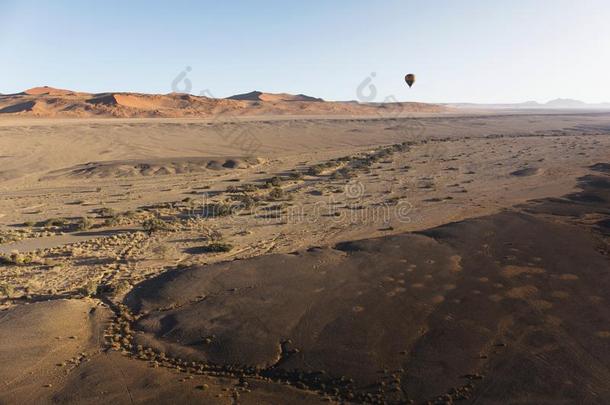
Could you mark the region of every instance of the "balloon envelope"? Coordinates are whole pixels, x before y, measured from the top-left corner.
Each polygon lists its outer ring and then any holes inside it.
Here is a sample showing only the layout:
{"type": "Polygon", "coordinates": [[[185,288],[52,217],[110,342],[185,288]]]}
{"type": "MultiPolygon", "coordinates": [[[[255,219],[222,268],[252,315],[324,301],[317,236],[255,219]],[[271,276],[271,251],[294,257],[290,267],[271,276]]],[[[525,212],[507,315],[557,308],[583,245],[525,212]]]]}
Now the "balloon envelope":
{"type": "Polygon", "coordinates": [[[405,76],[405,80],[409,87],[411,87],[415,81],[415,75],[410,73],[405,76]]]}

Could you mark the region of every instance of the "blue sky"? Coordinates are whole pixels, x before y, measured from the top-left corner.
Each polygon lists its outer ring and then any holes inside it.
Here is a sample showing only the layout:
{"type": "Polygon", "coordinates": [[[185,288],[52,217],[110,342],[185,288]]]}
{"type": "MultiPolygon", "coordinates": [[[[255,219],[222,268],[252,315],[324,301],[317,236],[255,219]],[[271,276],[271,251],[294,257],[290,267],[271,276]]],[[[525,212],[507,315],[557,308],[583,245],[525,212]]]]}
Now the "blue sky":
{"type": "Polygon", "coordinates": [[[22,1],[0,0],[0,93],[10,93],[41,85],[93,92],[111,91],[172,92],[171,81],[188,66],[192,94],[207,90],[217,98],[254,90],[308,94],[332,100],[358,99],[357,87],[369,77],[376,90],[375,102],[391,97],[401,100],[433,102],[512,102],[569,97],[592,102],[610,101],[610,0],[513,0],[504,2],[471,0],[454,1],[382,0],[377,1],[315,0],[298,2],[278,1],[98,1],[22,1]],[[411,90],[406,87],[402,78],[409,72],[417,74],[417,82],[411,90]]]}

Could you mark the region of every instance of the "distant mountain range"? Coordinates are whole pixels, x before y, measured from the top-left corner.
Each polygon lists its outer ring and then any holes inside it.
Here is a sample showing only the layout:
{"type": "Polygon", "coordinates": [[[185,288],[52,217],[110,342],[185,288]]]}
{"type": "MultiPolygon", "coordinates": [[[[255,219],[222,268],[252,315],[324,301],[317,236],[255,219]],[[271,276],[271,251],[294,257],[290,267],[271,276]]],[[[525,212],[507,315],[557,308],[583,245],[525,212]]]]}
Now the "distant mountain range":
{"type": "Polygon", "coordinates": [[[564,98],[558,98],[544,103],[539,103],[535,101],[530,101],[519,103],[505,103],[489,104],[467,103],[445,103],[442,105],[458,108],[481,108],[504,109],[610,109],[610,103],[600,103],[594,104],[590,103],[586,103],[580,100],[564,98]]]}
{"type": "Polygon", "coordinates": [[[433,104],[410,102],[378,103],[333,102],[301,94],[269,93],[258,91],[236,95],[226,98],[214,98],[177,93],[163,94],[148,94],[124,92],[88,93],[59,89],[45,86],[33,88],[17,94],[0,94],[0,116],[53,117],[122,117],[126,118],[141,117],[186,117],[209,118],[274,115],[324,116],[329,115],[393,117],[413,113],[432,113],[448,111],[449,107],[433,104]]]}
{"type": "Polygon", "coordinates": [[[266,93],[259,91],[254,91],[248,93],[240,94],[227,97],[227,99],[236,100],[259,101],[267,101],[271,102],[286,101],[295,101],[318,102],[324,102],[324,100],[320,98],[317,98],[301,94],[294,95],[286,93],[280,93],[274,94],[270,93],[266,93]]]}

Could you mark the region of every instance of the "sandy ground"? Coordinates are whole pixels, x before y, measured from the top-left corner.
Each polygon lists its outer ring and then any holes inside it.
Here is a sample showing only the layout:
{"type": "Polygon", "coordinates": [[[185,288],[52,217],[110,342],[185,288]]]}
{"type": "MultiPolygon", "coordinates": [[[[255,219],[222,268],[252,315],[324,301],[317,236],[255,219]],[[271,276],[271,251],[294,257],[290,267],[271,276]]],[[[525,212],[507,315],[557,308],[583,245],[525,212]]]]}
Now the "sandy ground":
{"type": "Polygon", "coordinates": [[[559,400],[552,391],[559,383],[578,386],[566,390],[576,402],[601,403],[609,388],[601,381],[609,374],[608,354],[601,349],[610,333],[599,321],[578,324],[569,314],[587,310],[591,319],[607,319],[607,304],[586,267],[569,271],[553,259],[568,251],[568,235],[582,232],[572,266],[595,262],[601,286],[608,281],[607,204],[603,175],[610,156],[610,114],[591,112],[421,114],[415,117],[244,117],[235,120],[193,119],[52,119],[4,118],[0,120],[0,253],[4,255],[0,276],[3,312],[2,356],[15,366],[1,371],[4,385],[0,397],[9,402],[143,402],[152,398],[169,403],[179,391],[183,402],[236,403],[312,403],[320,400],[399,403],[403,401],[452,400],[462,396],[470,401],[542,403],[559,400]],[[514,383],[518,360],[538,356],[524,373],[542,381],[563,353],[574,346],[600,353],[598,364],[580,355],[569,363],[574,371],[557,374],[551,385],[533,383],[520,392],[514,383]],[[537,212],[531,200],[552,201],[583,189],[583,176],[603,176],[587,195],[537,212]],[[506,250],[506,246],[526,240],[535,246],[527,258],[506,250]],[[334,247],[355,240],[374,240],[360,253],[334,247]],[[578,203],[593,204],[595,209],[568,214],[559,211],[578,203]],[[477,296],[464,310],[445,305],[473,294],[477,296]],[[169,291],[163,300],[145,294],[148,284],[169,291]],[[57,347],[54,335],[82,336],[57,347]],[[566,304],[568,297],[591,303],[584,309],[566,304]],[[450,329],[441,322],[447,317],[467,329],[450,329]],[[410,281],[409,265],[427,269],[410,281]],[[471,260],[480,249],[488,253],[484,263],[471,260]],[[586,283],[571,290],[552,283],[586,283]],[[194,272],[184,282],[176,268],[194,272]],[[544,321],[538,332],[523,327],[544,321]],[[561,331],[551,324],[558,317],[565,326],[561,331]],[[513,340],[508,351],[494,345],[513,340]],[[456,231],[436,231],[455,223],[456,231]],[[520,336],[506,335],[512,324],[520,336]],[[432,357],[440,347],[453,348],[432,357]],[[56,365],[78,357],[76,364],[56,365]],[[284,374],[296,368],[303,376],[284,374]],[[199,273],[220,275],[201,279],[199,273]],[[295,276],[282,275],[292,268],[295,276]]]}

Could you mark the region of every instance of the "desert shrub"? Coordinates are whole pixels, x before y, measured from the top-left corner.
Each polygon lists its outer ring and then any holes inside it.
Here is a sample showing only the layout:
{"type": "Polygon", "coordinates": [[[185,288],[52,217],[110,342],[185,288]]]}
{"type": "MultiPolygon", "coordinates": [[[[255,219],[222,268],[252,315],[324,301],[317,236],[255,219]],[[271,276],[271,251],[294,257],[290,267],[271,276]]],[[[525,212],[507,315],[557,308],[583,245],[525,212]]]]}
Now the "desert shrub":
{"type": "Polygon", "coordinates": [[[409,143],[408,142],[404,142],[400,144],[393,145],[394,150],[400,152],[404,152],[408,151],[409,147],[409,143]]]}
{"type": "Polygon", "coordinates": [[[269,199],[274,200],[279,200],[283,198],[284,196],[284,190],[279,187],[274,187],[269,193],[269,199]]]}
{"type": "Polygon", "coordinates": [[[290,179],[295,180],[299,180],[303,178],[303,173],[302,173],[298,171],[294,172],[291,172],[289,175],[290,179]]]}
{"type": "Polygon", "coordinates": [[[111,216],[106,218],[105,219],[103,223],[103,226],[114,226],[119,225],[120,220],[120,216],[116,215],[111,216]]]}
{"type": "Polygon", "coordinates": [[[346,167],[344,168],[343,168],[338,171],[342,177],[347,179],[355,176],[353,169],[346,167]]]}
{"type": "Polygon", "coordinates": [[[241,186],[241,191],[246,192],[254,192],[258,190],[258,187],[254,184],[245,184],[241,186]]]}
{"type": "Polygon", "coordinates": [[[42,289],[43,284],[40,282],[36,280],[29,280],[24,288],[25,293],[29,295],[30,295],[42,289]]]}
{"type": "Polygon", "coordinates": [[[117,295],[120,295],[129,291],[132,287],[130,283],[126,280],[120,280],[117,284],[112,287],[113,292],[117,295]]]}
{"type": "Polygon", "coordinates": [[[32,256],[23,254],[16,253],[12,253],[10,257],[13,262],[18,265],[25,265],[29,264],[33,262],[33,260],[32,256]]]}
{"type": "Polygon", "coordinates": [[[272,186],[277,187],[281,185],[282,181],[281,177],[275,176],[268,181],[272,186]]]}
{"type": "Polygon", "coordinates": [[[214,242],[217,241],[222,241],[223,239],[223,235],[221,231],[217,229],[212,229],[207,237],[208,237],[209,240],[214,242]]]}
{"type": "Polygon", "coordinates": [[[240,202],[241,209],[242,208],[249,209],[253,208],[256,204],[257,201],[251,196],[247,194],[240,194],[242,195],[235,196],[235,200],[240,202]]]}
{"type": "Polygon", "coordinates": [[[343,177],[339,171],[334,171],[330,177],[333,180],[339,180],[343,178],[343,177]]]}
{"type": "Polygon", "coordinates": [[[52,219],[48,219],[41,224],[46,228],[57,227],[62,227],[66,225],[68,221],[64,218],[50,218],[52,219]]]}
{"type": "Polygon", "coordinates": [[[229,252],[233,249],[233,245],[230,244],[225,242],[219,241],[215,241],[217,242],[212,242],[201,248],[205,252],[214,253],[229,252]]]}
{"type": "Polygon", "coordinates": [[[234,193],[239,192],[239,187],[231,185],[227,187],[226,190],[227,193],[234,193]]]}
{"type": "Polygon", "coordinates": [[[221,202],[217,203],[213,203],[205,204],[203,208],[203,217],[217,217],[226,216],[230,215],[234,213],[234,208],[232,205],[225,202],[221,202]]]}
{"type": "Polygon", "coordinates": [[[168,244],[160,244],[154,247],[153,246],[152,252],[158,257],[162,259],[167,259],[172,257],[175,255],[176,251],[174,247],[168,244]]]}
{"type": "Polygon", "coordinates": [[[97,212],[100,216],[101,217],[106,218],[110,217],[114,217],[116,214],[115,210],[111,208],[107,207],[105,207],[98,209],[97,212]]]}
{"type": "Polygon", "coordinates": [[[2,282],[1,284],[0,282],[0,296],[8,298],[12,298],[14,295],[15,291],[14,287],[10,284],[6,282],[2,282]]]}
{"type": "Polygon", "coordinates": [[[145,220],[142,224],[142,228],[149,234],[151,234],[159,231],[168,230],[169,228],[168,224],[166,222],[159,218],[152,218],[145,220]]]}
{"type": "Polygon", "coordinates": [[[8,255],[0,255],[0,264],[9,265],[27,265],[32,263],[36,260],[30,255],[20,253],[16,251],[8,255]]]}
{"type": "Polygon", "coordinates": [[[318,165],[311,166],[308,170],[308,174],[316,176],[321,174],[323,172],[324,168],[323,166],[318,164],[318,165]]]}
{"type": "Polygon", "coordinates": [[[97,281],[93,280],[89,280],[86,284],[81,287],[80,292],[82,295],[88,297],[96,295],[98,292],[99,285],[97,281]]]}
{"type": "Polygon", "coordinates": [[[76,229],[79,230],[86,230],[90,229],[93,225],[93,222],[87,217],[82,217],[77,221],[76,225],[76,229]]]}

